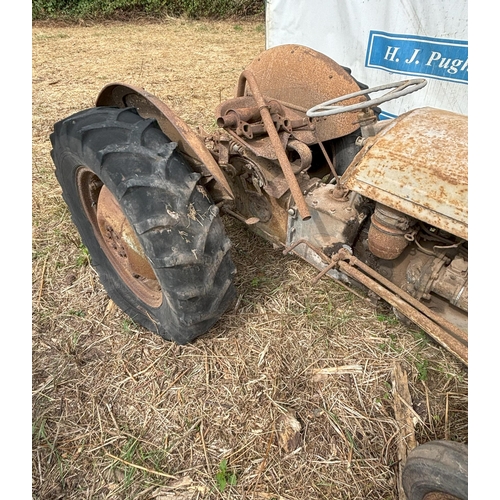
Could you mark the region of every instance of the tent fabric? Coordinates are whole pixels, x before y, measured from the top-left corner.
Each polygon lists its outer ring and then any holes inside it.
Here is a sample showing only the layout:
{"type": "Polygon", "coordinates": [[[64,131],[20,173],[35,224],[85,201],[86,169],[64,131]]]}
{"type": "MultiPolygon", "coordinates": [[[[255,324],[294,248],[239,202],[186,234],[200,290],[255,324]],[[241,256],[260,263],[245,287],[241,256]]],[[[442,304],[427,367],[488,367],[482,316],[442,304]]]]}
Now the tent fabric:
{"type": "MultiPolygon", "coordinates": [[[[419,0],[301,0],[266,0],[266,48],[287,44],[297,44],[304,45],[325,54],[343,66],[349,67],[357,80],[371,87],[414,78],[426,78],[428,83],[424,89],[394,101],[389,101],[381,106],[384,117],[393,117],[414,108],[428,106],[467,115],[468,85],[468,13],[466,0],[442,0],[438,2],[423,2],[419,0]]],[[[381,96],[373,93],[372,98],[381,96]]]]}

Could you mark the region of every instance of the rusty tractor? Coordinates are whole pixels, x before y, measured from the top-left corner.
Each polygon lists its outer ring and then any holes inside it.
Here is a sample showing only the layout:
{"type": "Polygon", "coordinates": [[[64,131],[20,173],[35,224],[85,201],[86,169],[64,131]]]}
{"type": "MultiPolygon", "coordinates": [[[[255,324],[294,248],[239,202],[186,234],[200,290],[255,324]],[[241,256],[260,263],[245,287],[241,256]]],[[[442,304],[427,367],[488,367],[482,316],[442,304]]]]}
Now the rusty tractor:
{"type": "Polygon", "coordinates": [[[240,74],[235,95],[215,109],[218,131],[211,133],[191,129],[171,108],[145,90],[120,83],[109,84],[100,92],[95,107],[75,114],[55,124],[51,137],[56,174],[71,214],[109,296],[135,321],[167,339],[184,344],[208,331],[235,300],[234,267],[221,217],[223,213],[237,219],[283,251],[297,255],[318,269],[317,281],[325,275],[348,287],[370,293],[389,303],[400,316],[421,328],[467,365],[468,361],[467,334],[468,300],[468,223],[467,116],[427,107],[412,110],[390,120],[379,120],[380,104],[423,88],[427,81],[415,78],[370,89],[356,81],[348,70],[322,54],[301,45],[284,45],[264,51],[240,74]]]}

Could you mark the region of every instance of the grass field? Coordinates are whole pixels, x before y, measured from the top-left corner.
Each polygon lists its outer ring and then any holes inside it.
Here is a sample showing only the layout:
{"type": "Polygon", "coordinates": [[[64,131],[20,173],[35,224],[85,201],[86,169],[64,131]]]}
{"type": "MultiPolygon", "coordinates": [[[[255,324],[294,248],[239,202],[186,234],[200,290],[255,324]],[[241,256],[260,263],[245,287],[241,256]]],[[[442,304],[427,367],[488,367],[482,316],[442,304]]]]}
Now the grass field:
{"type": "Polygon", "coordinates": [[[468,371],[460,362],[421,332],[404,327],[384,304],[372,305],[326,278],[313,285],[315,270],[298,258],[283,255],[236,221],[225,219],[237,270],[238,307],[228,311],[210,332],[185,347],[170,343],[134,324],[111,302],[100,283],[72,222],[53,172],[49,135],[55,122],[92,105],[105,83],[120,82],[141,86],[164,101],[194,128],[199,125],[209,130],[215,126],[214,111],[219,102],[233,96],[239,73],[266,47],[263,22],[212,22],[166,19],[160,22],[108,23],[67,26],[41,23],[33,25],[32,186],[33,261],[32,408],[32,497],[37,500],[124,499],[190,500],[199,499],[275,499],[279,500],[384,499],[404,498],[397,486],[401,424],[395,416],[394,369],[399,366],[407,374],[417,443],[437,439],[468,440],[468,371]],[[281,438],[296,425],[295,446],[289,446],[281,438]]]}

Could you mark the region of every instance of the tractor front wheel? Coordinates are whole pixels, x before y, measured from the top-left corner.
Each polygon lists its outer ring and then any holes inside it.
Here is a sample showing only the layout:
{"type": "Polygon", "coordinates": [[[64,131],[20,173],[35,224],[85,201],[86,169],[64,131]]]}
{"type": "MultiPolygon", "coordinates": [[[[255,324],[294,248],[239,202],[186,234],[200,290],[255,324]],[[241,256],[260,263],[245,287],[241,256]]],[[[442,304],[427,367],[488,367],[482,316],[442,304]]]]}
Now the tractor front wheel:
{"type": "Polygon", "coordinates": [[[425,443],[413,449],[408,456],[402,475],[403,488],[408,500],[468,500],[468,449],[466,444],[443,440],[438,440],[425,443]]]}

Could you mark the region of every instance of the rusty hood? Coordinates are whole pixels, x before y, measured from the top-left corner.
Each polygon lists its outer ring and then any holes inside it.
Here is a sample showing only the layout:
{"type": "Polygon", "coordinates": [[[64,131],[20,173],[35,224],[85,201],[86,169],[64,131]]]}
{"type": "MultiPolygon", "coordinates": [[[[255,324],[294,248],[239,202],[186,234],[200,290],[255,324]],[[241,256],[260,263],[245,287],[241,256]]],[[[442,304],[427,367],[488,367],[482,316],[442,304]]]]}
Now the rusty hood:
{"type": "Polygon", "coordinates": [[[420,108],[404,114],[393,120],[378,134],[368,140],[344,174],[341,181],[342,185],[367,197],[406,214],[464,239],[468,240],[468,120],[467,116],[432,108],[420,108]]]}

